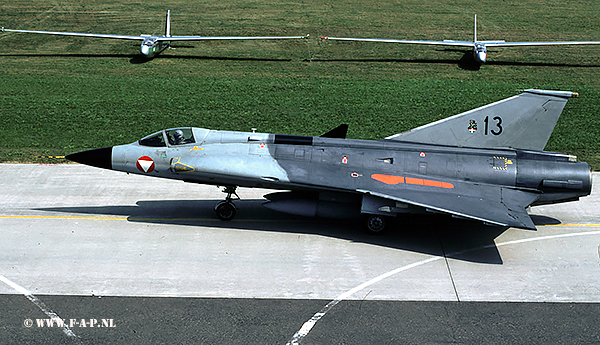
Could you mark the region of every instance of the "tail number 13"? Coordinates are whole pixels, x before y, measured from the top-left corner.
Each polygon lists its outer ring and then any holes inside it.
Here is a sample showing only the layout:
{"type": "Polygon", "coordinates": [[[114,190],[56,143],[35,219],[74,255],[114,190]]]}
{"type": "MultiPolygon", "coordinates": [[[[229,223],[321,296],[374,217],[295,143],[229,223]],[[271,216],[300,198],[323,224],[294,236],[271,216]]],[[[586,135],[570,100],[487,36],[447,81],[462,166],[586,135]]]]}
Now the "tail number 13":
{"type": "Polygon", "coordinates": [[[484,135],[488,135],[488,133],[492,133],[491,134],[496,136],[501,134],[503,130],[502,123],[502,118],[498,116],[492,117],[492,122],[491,126],[490,123],[489,116],[486,116],[484,120],[485,125],[484,134],[484,135]],[[490,126],[492,127],[490,130],[490,126]]]}

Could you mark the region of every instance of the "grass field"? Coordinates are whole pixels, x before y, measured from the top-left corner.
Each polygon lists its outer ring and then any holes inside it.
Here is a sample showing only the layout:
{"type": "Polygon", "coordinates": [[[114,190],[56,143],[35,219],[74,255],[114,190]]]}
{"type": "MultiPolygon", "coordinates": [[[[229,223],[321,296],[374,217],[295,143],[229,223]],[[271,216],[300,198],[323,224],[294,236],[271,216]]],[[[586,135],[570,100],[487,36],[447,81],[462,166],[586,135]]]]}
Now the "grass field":
{"type": "Polygon", "coordinates": [[[166,9],[171,9],[173,35],[312,35],[309,40],[283,41],[196,42],[181,44],[146,63],[138,59],[139,43],[133,42],[0,32],[0,115],[0,161],[41,162],[38,155],[61,155],[87,149],[133,142],[141,137],[166,127],[189,126],[228,130],[251,130],[290,134],[318,135],[342,123],[350,123],[349,138],[378,139],[516,94],[521,90],[533,87],[580,92],[580,98],[569,101],[546,149],[573,154],[600,170],[600,114],[600,46],[506,48],[489,51],[489,63],[478,69],[460,62],[467,51],[380,43],[321,41],[319,36],[364,37],[419,39],[472,39],[473,14],[478,13],[478,37],[483,40],[532,41],[557,40],[600,40],[600,2],[540,0],[523,2],[473,1],[292,1],[202,1],[176,0],[167,4],[153,0],[143,2],[15,0],[0,7],[0,25],[6,28],[128,34],[162,34],[166,9]]]}

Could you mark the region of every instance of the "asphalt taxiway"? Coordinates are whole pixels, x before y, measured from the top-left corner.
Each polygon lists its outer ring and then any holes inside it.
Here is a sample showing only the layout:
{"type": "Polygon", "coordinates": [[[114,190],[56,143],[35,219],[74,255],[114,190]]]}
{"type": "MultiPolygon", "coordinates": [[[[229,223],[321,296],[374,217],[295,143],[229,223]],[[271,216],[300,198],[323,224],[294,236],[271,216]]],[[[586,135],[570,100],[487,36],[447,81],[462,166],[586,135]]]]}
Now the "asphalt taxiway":
{"type": "Polygon", "coordinates": [[[382,236],[368,236],[357,222],[318,220],[282,215],[261,207],[265,190],[239,188],[238,216],[231,222],[218,221],[211,208],[226,196],[216,187],[131,175],[73,164],[56,165],[0,164],[0,311],[0,337],[7,343],[70,342],[83,343],[109,342],[114,343],[150,342],[211,343],[434,343],[513,342],[518,339],[531,343],[600,341],[600,327],[596,319],[600,309],[600,178],[596,173],[592,195],[577,202],[531,208],[538,231],[496,228],[442,216],[410,216],[397,220],[394,231],[382,236]],[[64,327],[38,327],[38,319],[77,320],[64,327]],[[113,320],[115,327],[81,327],[81,320],[113,320]]]}

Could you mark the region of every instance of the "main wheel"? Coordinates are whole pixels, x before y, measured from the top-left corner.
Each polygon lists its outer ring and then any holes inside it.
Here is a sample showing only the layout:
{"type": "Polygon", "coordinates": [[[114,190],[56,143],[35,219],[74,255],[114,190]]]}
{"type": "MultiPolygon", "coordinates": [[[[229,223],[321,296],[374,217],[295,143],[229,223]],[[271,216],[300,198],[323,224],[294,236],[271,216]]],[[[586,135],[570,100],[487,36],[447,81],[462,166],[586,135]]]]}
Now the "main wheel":
{"type": "Polygon", "coordinates": [[[366,223],[369,233],[374,234],[380,234],[384,232],[386,227],[386,221],[384,217],[380,215],[370,215],[367,217],[367,221],[366,223]]]}
{"type": "Polygon", "coordinates": [[[235,206],[232,202],[228,201],[220,201],[215,207],[215,211],[217,215],[217,217],[221,219],[222,220],[228,221],[234,218],[237,210],[235,206]]]}

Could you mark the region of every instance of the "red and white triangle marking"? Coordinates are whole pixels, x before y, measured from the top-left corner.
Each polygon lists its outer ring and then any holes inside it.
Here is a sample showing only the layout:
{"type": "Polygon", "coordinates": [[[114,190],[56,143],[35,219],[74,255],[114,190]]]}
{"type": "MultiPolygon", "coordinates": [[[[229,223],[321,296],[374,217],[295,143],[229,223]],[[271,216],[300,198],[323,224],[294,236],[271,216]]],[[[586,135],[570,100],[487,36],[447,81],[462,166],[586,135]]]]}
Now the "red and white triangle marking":
{"type": "Polygon", "coordinates": [[[149,173],[153,171],[155,167],[155,165],[153,161],[150,157],[146,156],[142,156],[144,157],[140,157],[137,161],[136,166],[140,171],[145,173],[149,173]]]}

